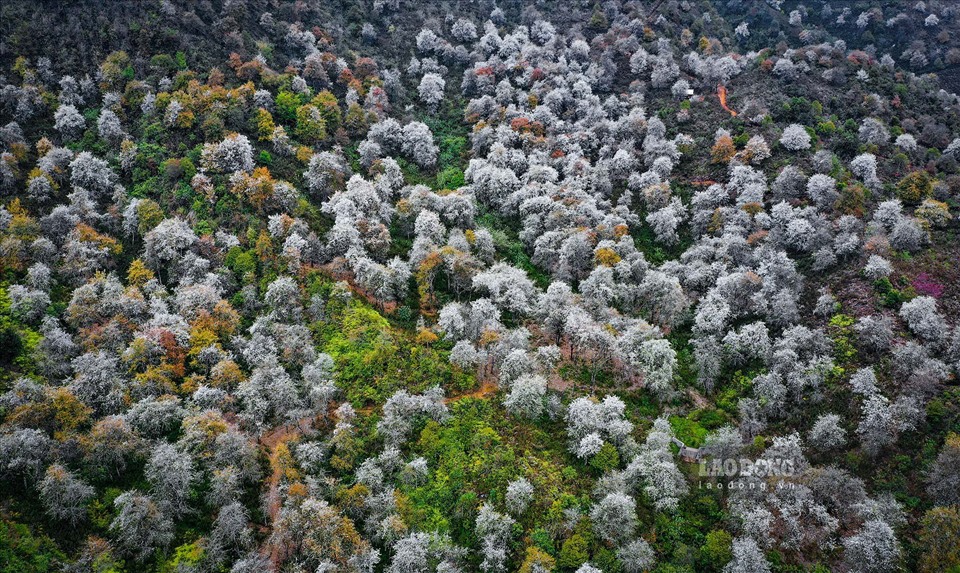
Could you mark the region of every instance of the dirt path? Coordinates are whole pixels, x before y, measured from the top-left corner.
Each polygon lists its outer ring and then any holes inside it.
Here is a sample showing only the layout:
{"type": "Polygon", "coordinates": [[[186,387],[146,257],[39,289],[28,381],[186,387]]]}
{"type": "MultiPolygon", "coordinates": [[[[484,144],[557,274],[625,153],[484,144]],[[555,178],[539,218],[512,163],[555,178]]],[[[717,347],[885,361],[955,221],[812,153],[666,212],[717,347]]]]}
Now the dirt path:
{"type": "Polygon", "coordinates": [[[689,387],[687,389],[687,393],[690,398],[694,403],[698,409],[706,409],[711,407],[713,405],[700,393],[695,388],[689,387]]]}
{"type": "MultiPolygon", "coordinates": [[[[312,426],[315,417],[310,416],[299,419],[295,422],[279,426],[265,433],[259,440],[259,445],[266,450],[268,458],[271,464],[271,473],[267,481],[266,506],[269,525],[265,526],[266,531],[270,531],[280,512],[282,506],[282,502],[279,489],[283,473],[281,465],[276,462],[277,448],[281,445],[300,438],[306,430],[312,426]]],[[[261,555],[268,557],[275,571],[279,565],[281,554],[281,548],[271,543],[269,536],[260,549],[261,555]]]]}
{"type": "Polygon", "coordinates": [[[559,392],[563,392],[574,386],[574,382],[570,380],[562,378],[557,373],[552,373],[548,380],[548,387],[559,392]]]}
{"type": "Polygon", "coordinates": [[[444,398],[444,403],[447,404],[452,403],[467,398],[473,398],[482,399],[490,396],[494,394],[499,390],[499,386],[491,380],[484,380],[481,385],[480,388],[474,391],[444,398]]]}

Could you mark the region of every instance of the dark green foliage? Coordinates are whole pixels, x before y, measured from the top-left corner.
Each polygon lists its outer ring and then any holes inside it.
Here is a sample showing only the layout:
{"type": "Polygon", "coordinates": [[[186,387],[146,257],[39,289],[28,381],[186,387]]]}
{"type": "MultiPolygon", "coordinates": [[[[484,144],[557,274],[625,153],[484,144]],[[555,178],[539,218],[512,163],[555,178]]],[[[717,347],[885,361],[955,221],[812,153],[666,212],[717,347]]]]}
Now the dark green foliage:
{"type": "Polygon", "coordinates": [[[23,346],[23,342],[16,325],[10,317],[6,316],[0,316],[0,350],[0,362],[8,365],[21,353],[23,346]]]}
{"type": "Polygon", "coordinates": [[[0,573],[52,573],[60,570],[61,565],[65,560],[65,555],[50,538],[44,535],[36,535],[25,525],[3,519],[0,523],[0,573]]]}

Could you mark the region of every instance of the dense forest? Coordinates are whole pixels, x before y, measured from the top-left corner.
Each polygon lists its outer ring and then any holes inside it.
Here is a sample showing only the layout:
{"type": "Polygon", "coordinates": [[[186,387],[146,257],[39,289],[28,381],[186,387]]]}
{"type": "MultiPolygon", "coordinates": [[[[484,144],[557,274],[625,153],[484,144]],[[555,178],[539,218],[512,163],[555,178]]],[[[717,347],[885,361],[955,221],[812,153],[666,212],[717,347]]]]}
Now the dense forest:
{"type": "Polygon", "coordinates": [[[960,4],[949,0],[654,0],[560,1],[264,0],[0,1],[0,573],[944,573],[960,573],[960,75],[960,4]]]}

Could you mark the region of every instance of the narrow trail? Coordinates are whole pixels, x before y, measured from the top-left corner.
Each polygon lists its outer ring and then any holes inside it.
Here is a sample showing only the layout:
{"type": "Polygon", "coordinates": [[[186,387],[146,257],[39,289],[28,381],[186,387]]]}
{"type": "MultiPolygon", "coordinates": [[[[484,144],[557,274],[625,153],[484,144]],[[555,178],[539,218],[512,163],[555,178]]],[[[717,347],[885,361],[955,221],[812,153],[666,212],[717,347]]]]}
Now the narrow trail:
{"type": "Polygon", "coordinates": [[[687,393],[690,398],[698,409],[705,409],[711,407],[711,404],[699,391],[692,387],[687,388],[687,393]]]}
{"type": "MultiPolygon", "coordinates": [[[[259,438],[259,446],[264,448],[271,463],[271,473],[267,481],[267,490],[265,502],[268,519],[268,525],[260,530],[269,533],[280,512],[282,504],[279,488],[283,474],[283,468],[275,461],[278,447],[301,437],[305,431],[311,427],[314,420],[314,416],[308,416],[291,423],[285,424],[272,429],[259,438]]],[[[268,537],[260,547],[260,554],[268,558],[275,571],[279,565],[281,554],[281,548],[272,543],[268,537]]]]}
{"type": "Polygon", "coordinates": [[[494,382],[490,380],[484,380],[481,385],[480,388],[474,391],[444,398],[444,403],[449,404],[467,398],[473,398],[482,399],[490,396],[494,394],[499,390],[499,386],[494,382]]]}

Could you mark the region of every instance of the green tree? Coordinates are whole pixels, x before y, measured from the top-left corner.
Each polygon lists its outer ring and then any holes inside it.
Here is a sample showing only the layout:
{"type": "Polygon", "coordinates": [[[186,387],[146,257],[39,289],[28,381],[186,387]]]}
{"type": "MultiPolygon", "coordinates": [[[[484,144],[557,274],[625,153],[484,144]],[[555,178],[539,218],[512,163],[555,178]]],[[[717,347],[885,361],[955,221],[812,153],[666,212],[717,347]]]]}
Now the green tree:
{"type": "Polygon", "coordinates": [[[556,562],[554,558],[537,547],[528,547],[526,551],[526,556],[519,570],[519,573],[526,573],[549,572],[554,569],[556,562]]]}
{"type": "Polygon", "coordinates": [[[295,122],[297,115],[297,111],[302,103],[300,97],[295,93],[287,91],[280,91],[275,99],[276,115],[283,121],[290,123],[295,122]]]}
{"type": "Polygon", "coordinates": [[[919,535],[919,545],[922,551],[919,563],[919,572],[924,573],[960,573],[960,511],[955,507],[937,507],[926,512],[922,522],[922,528],[919,535]]]}
{"type": "Polygon", "coordinates": [[[705,570],[718,571],[732,558],[732,535],[723,530],[712,530],[706,535],[704,544],[700,548],[700,561],[705,570]]]}
{"type": "Polygon", "coordinates": [[[588,544],[586,539],[580,534],[574,534],[563,543],[559,556],[558,565],[563,568],[575,569],[588,560],[588,544]]]}
{"type": "Polygon", "coordinates": [[[138,231],[140,235],[144,235],[158,225],[164,219],[164,215],[163,211],[155,201],[148,199],[144,199],[137,204],[136,210],[138,222],[138,231]]]}
{"type": "Polygon", "coordinates": [[[609,27],[608,21],[599,3],[594,6],[594,10],[589,21],[589,27],[594,30],[604,30],[609,27]]]}
{"type": "Polygon", "coordinates": [[[327,134],[326,123],[322,117],[317,107],[313,105],[308,104],[299,107],[296,112],[296,122],[295,135],[306,143],[315,143],[327,138],[327,134]]]}
{"type": "Polygon", "coordinates": [[[917,203],[931,196],[932,192],[933,181],[928,173],[922,170],[918,170],[910,173],[903,177],[897,184],[897,195],[904,203],[917,203]]]}
{"type": "Polygon", "coordinates": [[[255,115],[256,130],[260,141],[265,141],[271,139],[275,128],[275,124],[272,116],[270,112],[263,108],[259,108],[255,115]]]}
{"type": "Polygon", "coordinates": [[[601,473],[616,469],[620,464],[620,456],[615,446],[608,442],[604,442],[603,446],[600,449],[590,460],[590,465],[601,473]]]}
{"type": "Polygon", "coordinates": [[[315,106],[326,123],[328,131],[334,132],[340,127],[342,115],[338,100],[334,94],[327,90],[323,90],[314,97],[310,104],[315,106]]]}

